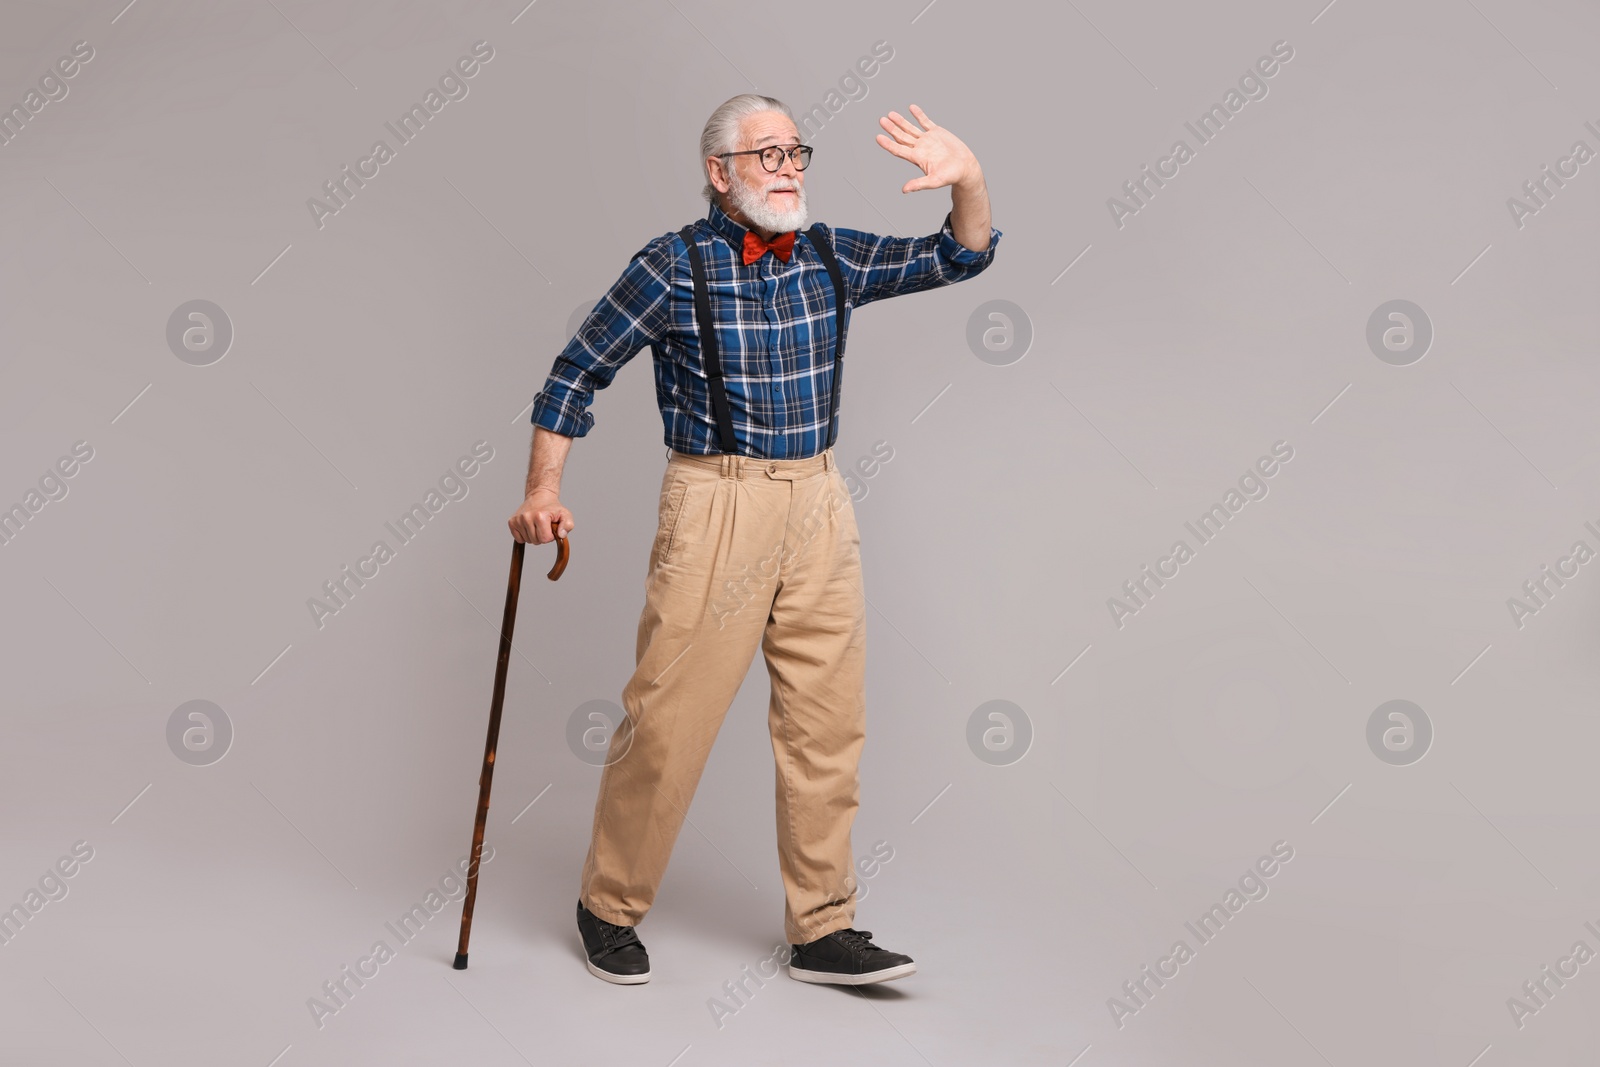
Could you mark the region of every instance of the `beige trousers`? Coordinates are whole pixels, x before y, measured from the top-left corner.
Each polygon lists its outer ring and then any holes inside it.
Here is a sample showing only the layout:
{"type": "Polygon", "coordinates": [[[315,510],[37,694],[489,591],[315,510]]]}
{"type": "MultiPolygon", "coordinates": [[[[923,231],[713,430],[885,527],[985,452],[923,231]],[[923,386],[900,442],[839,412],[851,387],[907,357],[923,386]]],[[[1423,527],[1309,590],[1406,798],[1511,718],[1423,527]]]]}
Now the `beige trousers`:
{"type": "Polygon", "coordinates": [[[777,845],[786,899],[784,926],[790,944],[802,944],[854,923],[856,891],[849,834],[859,802],[858,766],[865,729],[865,612],[858,533],[851,500],[830,448],[805,460],[766,460],[734,455],[691,456],[669,449],[636,644],[636,670],[622,692],[624,719],[613,734],[598,791],[592,839],[582,872],[581,899],[594,914],[615,924],[636,925],[651,907],[717,732],[760,646],[770,677],[769,729],[774,753],[777,845]]]}

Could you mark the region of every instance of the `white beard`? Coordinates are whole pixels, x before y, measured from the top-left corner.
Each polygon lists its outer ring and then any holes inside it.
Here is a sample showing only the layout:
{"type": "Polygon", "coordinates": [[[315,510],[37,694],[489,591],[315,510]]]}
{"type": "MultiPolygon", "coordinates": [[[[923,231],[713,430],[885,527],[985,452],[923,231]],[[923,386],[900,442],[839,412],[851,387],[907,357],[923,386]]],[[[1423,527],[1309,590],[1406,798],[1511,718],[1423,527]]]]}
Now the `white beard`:
{"type": "Polygon", "coordinates": [[[766,201],[765,194],[768,190],[759,191],[746,184],[737,173],[729,171],[730,198],[734,206],[757,228],[779,233],[797,230],[805,227],[808,215],[806,195],[803,185],[793,184],[791,179],[779,179],[773,188],[794,188],[797,192],[798,205],[788,211],[780,211],[773,208],[766,201]]]}

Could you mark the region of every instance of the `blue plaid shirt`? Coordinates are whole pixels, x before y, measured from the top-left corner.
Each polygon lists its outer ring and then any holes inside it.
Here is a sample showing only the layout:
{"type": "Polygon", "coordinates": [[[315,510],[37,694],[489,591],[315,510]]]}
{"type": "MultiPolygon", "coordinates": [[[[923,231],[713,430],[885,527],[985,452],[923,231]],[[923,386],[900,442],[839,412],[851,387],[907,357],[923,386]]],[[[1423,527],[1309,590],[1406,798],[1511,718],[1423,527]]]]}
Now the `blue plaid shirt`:
{"type": "MultiPolygon", "coordinates": [[[[693,229],[704,263],[738,454],[771,459],[803,458],[818,454],[826,445],[832,391],[836,324],[831,281],[819,256],[802,230],[787,264],[769,252],[748,266],[743,263],[745,229],[713,202],[693,229]]],[[[675,232],[652,239],[631,261],[556,359],[552,371],[532,408],[530,422],[569,437],[586,436],[595,421],[589,409],[596,389],[607,387],[620,367],[648,342],[651,348],[666,446],[695,455],[722,453],[701,358],[688,256],[675,232]]],[[[976,275],[991,263],[1002,231],[992,228],[987,249],[973,252],[955,240],[948,213],[939,232],[922,238],[893,238],[851,229],[827,227],[847,288],[846,333],[850,310],[879,299],[941,287],[976,275]]]]}

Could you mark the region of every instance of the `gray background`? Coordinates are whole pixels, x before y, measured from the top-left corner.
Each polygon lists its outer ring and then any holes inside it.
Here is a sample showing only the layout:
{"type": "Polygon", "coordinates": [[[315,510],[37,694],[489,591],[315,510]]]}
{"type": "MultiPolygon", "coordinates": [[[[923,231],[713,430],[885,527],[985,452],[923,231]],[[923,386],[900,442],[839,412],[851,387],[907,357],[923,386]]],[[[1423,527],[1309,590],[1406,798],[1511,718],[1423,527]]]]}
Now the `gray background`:
{"type": "Polygon", "coordinates": [[[0,154],[0,504],[14,504],[80,439],[95,455],[0,553],[4,638],[1,903],[10,907],[78,840],[95,854],[0,952],[5,1062],[30,1064],[701,1063],[1069,1064],[1572,1064],[1593,1062],[1600,963],[1590,962],[1519,1028],[1506,1002],[1600,926],[1594,707],[1600,563],[1589,563],[1519,628],[1506,601],[1600,522],[1594,425],[1597,167],[1592,161],[1520,229],[1505,202],[1600,123],[1596,9],[1576,2],[1112,4],[576,4],[151,0],[45,4],[0,6],[0,103],[14,104],[80,39],[95,56],[0,154]],[[878,116],[918,104],[978,154],[1004,238],[993,267],[965,285],[874,305],[855,317],[837,457],[850,465],[884,441],[894,449],[858,502],[870,619],[869,730],[855,852],[890,846],[856,921],[919,962],[917,976],[860,992],[771,980],[719,1029],[707,1002],[782,941],[764,669],[757,662],[727,719],[653,911],[641,928],[656,973],[647,987],[613,988],[585,974],[572,915],[598,775],[564,740],[575,708],[618,697],[629,673],[664,452],[646,349],[596,399],[597,428],[572,449],[563,492],[577,522],[568,574],[545,582],[552,548],[530,549],[469,971],[450,970],[460,905],[452,903],[319,1030],[306,1005],[467,851],[530,404],[571,325],[647,240],[702,215],[695,140],[715,104],[752,88],[811,109],[882,39],[895,55],[813,135],[812,218],[901,237],[935,230],[949,192],[898,193],[917,170],[874,144],[878,116]],[[480,39],[495,50],[468,88],[319,230],[305,204],[480,39]],[[338,615],[317,628],[305,603],[481,439],[495,457],[338,615]],[[1106,204],[1281,39],[1295,54],[1221,133],[1119,229],[1106,204]],[[1295,452],[1254,500],[1119,629],[1106,604],[1280,440],[1295,452]],[[167,347],[168,316],[195,298],[216,302],[235,329],[224,359],[192,367],[167,347]],[[1368,317],[1396,298],[1421,306],[1436,336],[1420,361],[1391,366],[1367,346],[1368,317]],[[235,732],[224,759],[194,767],[168,748],[168,718],[196,698],[220,705],[235,732]],[[1435,731],[1425,759],[1393,766],[1368,746],[1368,718],[1395,698],[1421,706],[1435,731]],[[997,367],[967,346],[968,322],[992,299],[1015,303],[1034,331],[1027,355],[997,367]],[[1294,855],[1207,945],[1185,930],[1280,840],[1294,855]],[[1032,738],[996,766],[968,747],[968,721],[990,700],[1012,701],[1032,738]],[[1182,937],[1196,956],[1119,1027],[1107,1002],[1182,937]]]}

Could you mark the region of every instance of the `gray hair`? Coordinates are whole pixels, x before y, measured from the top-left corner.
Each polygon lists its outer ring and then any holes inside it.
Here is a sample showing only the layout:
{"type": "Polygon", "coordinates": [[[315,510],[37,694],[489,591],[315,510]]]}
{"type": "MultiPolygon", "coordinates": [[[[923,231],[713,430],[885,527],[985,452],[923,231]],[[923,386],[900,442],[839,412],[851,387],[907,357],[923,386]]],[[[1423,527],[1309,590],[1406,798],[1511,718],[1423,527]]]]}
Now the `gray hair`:
{"type": "MultiPolygon", "coordinates": [[[[766,111],[775,111],[794,121],[793,116],[788,106],[778,99],[754,93],[746,93],[732,97],[716,108],[705,125],[700,140],[700,164],[702,176],[706,176],[705,160],[710,157],[739,150],[738,138],[743,120],[749,116],[766,111]]],[[[707,202],[714,202],[718,193],[707,177],[701,195],[707,202]]]]}

